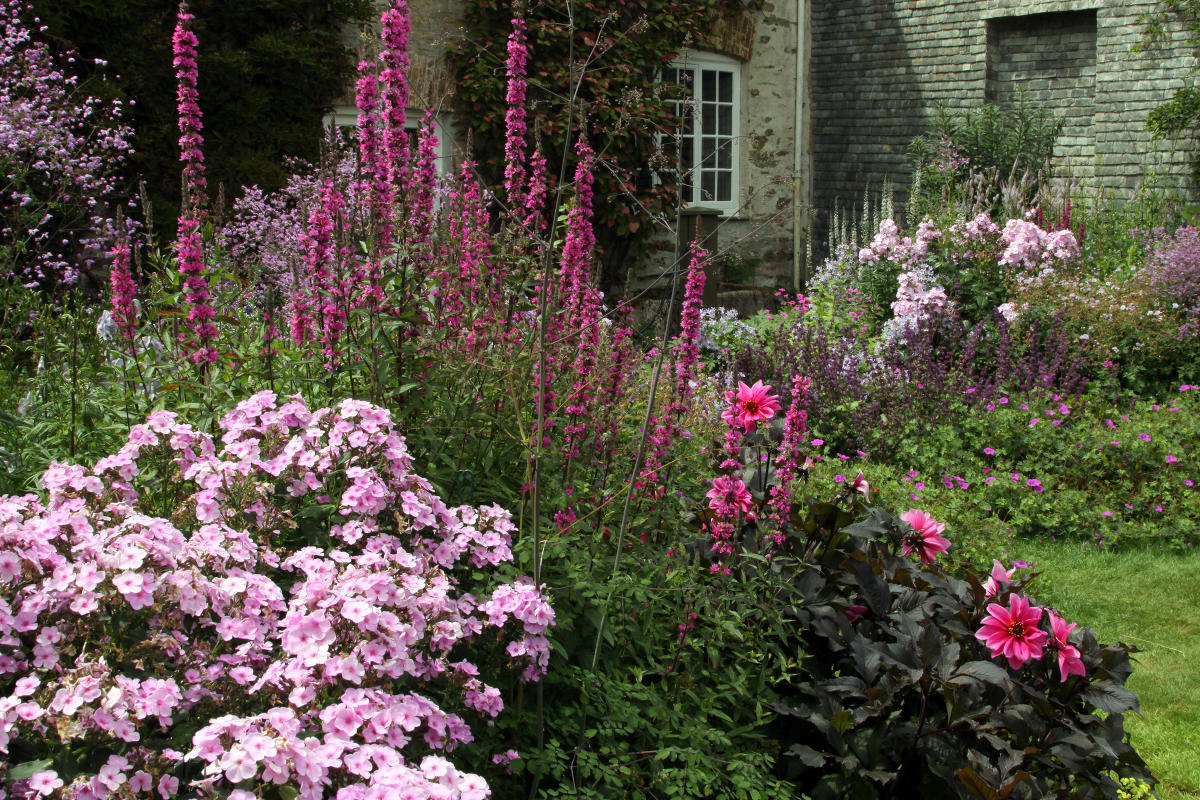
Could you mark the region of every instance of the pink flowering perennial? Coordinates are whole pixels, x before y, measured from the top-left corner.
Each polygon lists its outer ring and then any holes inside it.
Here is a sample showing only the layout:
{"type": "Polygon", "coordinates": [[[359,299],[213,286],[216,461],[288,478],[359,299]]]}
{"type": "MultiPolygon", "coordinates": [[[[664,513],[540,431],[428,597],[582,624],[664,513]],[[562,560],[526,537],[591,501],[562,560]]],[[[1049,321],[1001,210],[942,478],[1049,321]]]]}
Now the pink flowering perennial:
{"type": "MultiPolygon", "coordinates": [[[[354,399],[314,411],[299,400],[260,391],[221,418],[217,440],[160,410],[132,429],[124,446],[91,468],[55,463],[42,476],[43,495],[0,496],[0,676],[9,694],[0,698],[0,753],[33,760],[52,759],[65,747],[86,749],[91,760],[73,780],[90,797],[171,796],[184,789],[178,777],[196,775],[212,796],[248,797],[240,783],[292,785],[305,800],[321,799],[332,784],[348,797],[439,797],[481,800],[490,793],[482,778],[459,771],[446,757],[455,746],[472,741],[471,720],[491,721],[504,707],[499,689],[511,669],[522,680],[537,680],[546,670],[554,613],[537,587],[525,578],[478,588],[472,574],[511,561],[512,517],[498,506],[446,506],[420,475],[386,410],[354,399]],[[476,648],[500,648],[475,664],[469,658],[476,648]]],[[[59,775],[49,770],[34,775],[33,790],[48,795],[63,787],[59,775]]]]}

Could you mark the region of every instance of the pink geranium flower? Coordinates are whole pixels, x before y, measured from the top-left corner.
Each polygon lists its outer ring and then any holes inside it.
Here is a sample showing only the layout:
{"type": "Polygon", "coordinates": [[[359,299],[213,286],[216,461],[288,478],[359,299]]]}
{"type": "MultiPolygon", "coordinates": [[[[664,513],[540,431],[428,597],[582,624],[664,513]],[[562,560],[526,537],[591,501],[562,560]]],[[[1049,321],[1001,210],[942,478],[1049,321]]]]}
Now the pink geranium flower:
{"type": "Polygon", "coordinates": [[[995,603],[988,605],[988,616],[975,636],[992,650],[992,657],[1004,655],[1013,669],[1020,669],[1028,660],[1041,658],[1047,634],[1038,628],[1043,609],[1033,607],[1026,598],[1014,594],[1010,599],[1009,609],[995,603]]]}
{"type": "Polygon", "coordinates": [[[1048,649],[1057,656],[1062,682],[1066,681],[1069,675],[1075,674],[1082,677],[1086,675],[1086,669],[1081,659],[1079,650],[1068,642],[1069,633],[1076,627],[1076,623],[1067,623],[1051,610],[1049,617],[1052,632],[1052,636],[1047,645],[1048,649]]]}
{"type": "Polygon", "coordinates": [[[913,534],[906,536],[902,543],[902,553],[907,557],[917,552],[923,564],[930,564],[935,560],[938,554],[947,550],[950,545],[949,540],[941,536],[945,529],[945,524],[938,522],[924,512],[916,509],[912,509],[901,514],[900,518],[913,528],[913,534]]]}
{"type": "Polygon", "coordinates": [[[739,512],[749,512],[753,507],[753,499],[745,485],[740,479],[723,475],[713,479],[713,488],[706,494],[711,509],[724,516],[733,516],[739,512]]]}
{"type": "Polygon", "coordinates": [[[749,431],[755,430],[756,422],[773,418],[779,411],[778,396],[769,394],[771,385],[764,385],[760,379],[751,387],[740,381],[737,391],[727,393],[726,398],[732,405],[722,412],[722,419],[730,426],[740,426],[749,431]]]}

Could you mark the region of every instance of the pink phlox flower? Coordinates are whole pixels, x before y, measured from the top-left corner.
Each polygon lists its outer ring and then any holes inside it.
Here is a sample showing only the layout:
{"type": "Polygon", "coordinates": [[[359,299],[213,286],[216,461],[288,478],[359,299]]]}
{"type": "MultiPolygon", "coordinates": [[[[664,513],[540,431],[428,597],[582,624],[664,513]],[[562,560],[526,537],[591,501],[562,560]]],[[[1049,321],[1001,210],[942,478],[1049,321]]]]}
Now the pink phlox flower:
{"type": "Polygon", "coordinates": [[[1074,674],[1082,677],[1086,676],[1086,669],[1081,659],[1079,650],[1068,642],[1068,638],[1072,630],[1076,627],[1076,623],[1068,623],[1051,610],[1048,614],[1051,627],[1052,635],[1047,645],[1049,652],[1056,653],[1062,682],[1066,682],[1069,676],[1074,674]]]}
{"type": "Polygon", "coordinates": [[[760,379],[751,387],[739,381],[737,392],[728,392],[725,399],[732,404],[722,412],[722,418],[730,427],[741,426],[747,431],[753,431],[759,421],[772,419],[779,411],[779,397],[769,393],[772,386],[763,384],[760,379]]]}
{"type": "Polygon", "coordinates": [[[1042,614],[1042,609],[1033,607],[1025,597],[1013,594],[1010,599],[1009,609],[994,603],[988,605],[988,613],[975,637],[992,649],[992,657],[1004,655],[1013,669],[1020,669],[1028,660],[1041,658],[1047,634],[1038,627],[1042,614]]]}
{"type": "Polygon", "coordinates": [[[913,533],[902,540],[902,554],[908,556],[917,553],[923,565],[933,563],[939,553],[947,551],[950,545],[949,540],[941,536],[945,529],[945,523],[938,522],[924,512],[916,509],[912,509],[901,514],[899,518],[913,527],[913,533]]]}

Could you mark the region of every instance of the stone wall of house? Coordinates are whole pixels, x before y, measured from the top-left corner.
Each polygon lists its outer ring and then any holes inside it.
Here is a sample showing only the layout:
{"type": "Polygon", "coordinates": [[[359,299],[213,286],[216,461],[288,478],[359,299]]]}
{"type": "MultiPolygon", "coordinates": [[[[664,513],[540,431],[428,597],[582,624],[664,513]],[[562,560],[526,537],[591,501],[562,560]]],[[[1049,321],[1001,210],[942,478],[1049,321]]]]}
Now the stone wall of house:
{"type": "Polygon", "coordinates": [[[988,102],[1012,103],[1023,90],[1028,101],[1044,104],[1067,118],[1057,155],[1070,160],[1074,174],[1093,186],[1122,195],[1137,185],[1152,168],[1176,185],[1185,185],[1186,155],[1168,142],[1154,142],[1146,128],[1147,114],[1179,88],[1195,62],[1181,25],[1169,26],[1163,46],[1136,53],[1130,51],[1143,37],[1143,15],[1160,7],[1154,0],[813,0],[812,62],[814,203],[820,210],[856,202],[868,187],[877,188],[889,177],[902,197],[910,179],[906,147],[913,136],[923,132],[939,103],[954,113],[988,102]]]}
{"type": "Polygon", "coordinates": [[[752,283],[769,286],[790,278],[792,266],[793,187],[795,127],[796,57],[796,36],[795,3],[766,2],[762,11],[753,16],[753,34],[742,70],[740,196],[743,210],[735,217],[723,221],[719,234],[721,246],[737,262],[752,269],[752,283]]]}

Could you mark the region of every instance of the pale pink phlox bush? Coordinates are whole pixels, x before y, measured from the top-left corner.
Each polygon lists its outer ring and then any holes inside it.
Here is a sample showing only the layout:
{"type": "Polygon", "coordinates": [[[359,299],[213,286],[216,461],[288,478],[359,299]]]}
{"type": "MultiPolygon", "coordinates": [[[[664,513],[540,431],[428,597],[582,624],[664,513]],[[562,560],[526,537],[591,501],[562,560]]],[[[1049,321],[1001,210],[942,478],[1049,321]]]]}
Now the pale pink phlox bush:
{"type": "Polygon", "coordinates": [[[183,778],[206,794],[248,781],[294,785],[304,798],[446,797],[481,798],[489,793],[481,777],[459,772],[439,754],[473,738],[466,720],[422,694],[422,686],[489,719],[504,707],[498,689],[487,685],[467,648],[476,640],[505,651],[492,656],[534,681],[546,670],[553,611],[530,581],[519,579],[478,598],[464,590],[470,573],[511,560],[511,517],[498,506],[448,508],[412,468],[412,460],[385,410],[359,400],[312,411],[301,400],[261,391],[222,418],[220,445],[163,410],[132,429],[126,445],[91,469],[54,463],[42,478],[46,496],[0,497],[0,693],[0,752],[7,754],[16,738],[51,759],[59,749],[84,747],[101,769],[63,776],[62,797],[109,797],[152,785],[166,798],[183,778]],[[193,736],[177,734],[177,722],[203,722],[193,736]],[[326,545],[287,548],[302,535],[326,545]]]}

